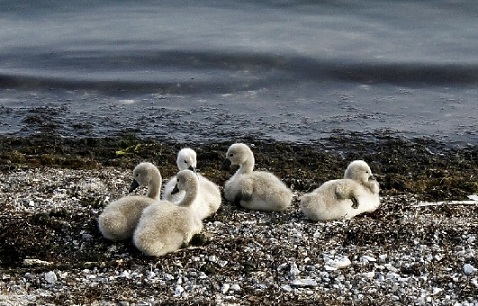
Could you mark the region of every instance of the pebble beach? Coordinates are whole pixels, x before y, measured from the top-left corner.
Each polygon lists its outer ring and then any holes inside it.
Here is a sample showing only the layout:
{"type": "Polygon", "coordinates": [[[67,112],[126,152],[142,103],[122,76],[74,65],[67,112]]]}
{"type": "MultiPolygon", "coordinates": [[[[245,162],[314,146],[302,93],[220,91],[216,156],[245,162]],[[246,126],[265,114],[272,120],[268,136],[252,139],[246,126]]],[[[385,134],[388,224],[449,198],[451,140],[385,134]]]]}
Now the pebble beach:
{"type": "MultiPolygon", "coordinates": [[[[476,259],[478,225],[476,197],[466,198],[453,194],[441,204],[411,190],[396,190],[388,181],[400,174],[383,173],[384,168],[374,171],[382,184],[380,208],[376,211],[347,220],[327,222],[310,222],[299,212],[297,197],[320,183],[317,178],[309,180],[309,175],[318,169],[305,163],[302,177],[287,176],[287,166],[279,172],[294,192],[293,206],[283,213],[269,213],[240,209],[223,200],[222,208],[213,216],[205,220],[203,232],[194,239],[189,247],[159,258],[147,257],[137,250],[131,242],[112,242],[102,238],[97,226],[97,216],[109,202],[127,194],[133,164],[148,152],[119,157],[125,162],[122,168],[97,157],[92,168],[92,160],[76,167],[58,167],[51,156],[51,165],[34,167],[35,157],[27,154],[22,165],[5,164],[6,150],[2,154],[4,168],[0,175],[1,193],[0,305],[240,305],[264,304],[321,305],[478,305],[478,263],[476,259]],[[451,204],[451,198],[461,201],[451,204]]],[[[270,170],[277,160],[273,152],[278,144],[257,144],[259,167],[270,170]]],[[[203,174],[220,183],[232,173],[221,173],[208,166],[221,161],[205,159],[210,147],[199,150],[198,161],[203,157],[203,174]]],[[[165,164],[176,157],[165,149],[164,173],[172,172],[175,164],[165,164]]],[[[477,170],[464,166],[466,176],[477,170]]],[[[346,152],[343,162],[356,153],[346,152]]],[[[339,161],[341,155],[331,155],[339,161]]],[[[76,155],[73,145],[70,154],[76,155]]],[[[471,161],[477,163],[475,154],[471,161]]]]}

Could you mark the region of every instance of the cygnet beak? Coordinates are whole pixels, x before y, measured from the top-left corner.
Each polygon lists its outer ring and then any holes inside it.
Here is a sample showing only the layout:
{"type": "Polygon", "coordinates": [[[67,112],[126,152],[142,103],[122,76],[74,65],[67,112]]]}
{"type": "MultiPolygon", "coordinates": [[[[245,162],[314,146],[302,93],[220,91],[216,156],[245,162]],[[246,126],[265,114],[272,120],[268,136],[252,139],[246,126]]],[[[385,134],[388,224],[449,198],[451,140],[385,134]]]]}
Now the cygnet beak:
{"type": "Polygon", "coordinates": [[[179,189],[177,185],[175,185],[175,186],[171,192],[171,194],[175,194],[179,192],[179,189]]]}
{"type": "Polygon", "coordinates": [[[229,159],[225,159],[223,163],[222,162],[221,170],[229,170],[229,169],[231,165],[231,161],[229,159]]]}
{"type": "Polygon", "coordinates": [[[187,169],[191,171],[193,171],[197,176],[198,174],[197,169],[195,167],[191,166],[187,169]]]}
{"type": "Polygon", "coordinates": [[[134,179],[131,184],[130,186],[129,193],[133,192],[136,189],[140,186],[138,182],[134,179]]]}
{"type": "Polygon", "coordinates": [[[374,176],[375,175],[370,175],[369,177],[369,181],[376,180],[374,176]]]}

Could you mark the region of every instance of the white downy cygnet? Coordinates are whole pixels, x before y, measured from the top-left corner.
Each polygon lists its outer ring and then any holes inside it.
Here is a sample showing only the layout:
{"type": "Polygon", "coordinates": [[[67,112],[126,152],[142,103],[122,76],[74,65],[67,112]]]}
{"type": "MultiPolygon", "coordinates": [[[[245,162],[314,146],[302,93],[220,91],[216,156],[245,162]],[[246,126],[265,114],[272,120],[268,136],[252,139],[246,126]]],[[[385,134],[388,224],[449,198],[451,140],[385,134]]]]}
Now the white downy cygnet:
{"type": "Polygon", "coordinates": [[[177,250],[188,245],[193,235],[198,233],[202,230],[203,226],[202,222],[192,210],[191,205],[194,201],[196,197],[198,189],[198,180],[196,174],[189,170],[182,170],[177,175],[177,182],[176,186],[173,190],[173,194],[180,191],[185,191],[185,195],[179,204],[174,204],[168,201],[162,200],[151,205],[144,210],[134,233],[133,240],[136,247],[145,254],[151,256],[160,256],[177,250]]]}
{"type": "Polygon", "coordinates": [[[253,153],[247,145],[242,143],[237,143],[230,146],[226,154],[226,158],[221,169],[227,169],[232,165],[239,165],[239,169],[235,173],[225,184],[224,191],[226,200],[234,203],[248,209],[266,211],[284,211],[290,206],[293,194],[291,190],[277,177],[272,173],[264,171],[254,171],[254,165],[255,161],[253,153]]]}
{"type": "Polygon", "coordinates": [[[342,179],[331,180],[326,182],[310,193],[303,195],[300,199],[300,208],[307,218],[314,221],[323,221],[343,219],[349,219],[359,214],[376,210],[380,206],[379,191],[379,184],[375,179],[368,164],[361,160],[355,160],[349,164],[342,179]]]}
{"type": "MultiPolygon", "coordinates": [[[[199,183],[198,194],[195,201],[191,206],[200,218],[203,219],[212,215],[219,209],[222,200],[220,190],[216,184],[199,174],[197,174],[199,183]]],[[[197,156],[195,151],[189,148],[185,148],[178,151],[177,161],[176,161],[179,171],[187,169],[196,172],[197,160],[197,156]]],[[[184,196],[185,192],[180,190],[178,193],[172,194],[172,192],[176,184],[177,176],[172,176],[164,187],[162,194],[162,199],[175,203],[179,203],[184,196]]]]}
{"type": "Polygon", "coordinates": [[[129,192],[131,192],[141,185],[148,186],[147,196],[126,196],[110,203],[103,211],[100,215],[98,221],[99,228],[104,237],[110,240],[117,241],[128,239],[132,237],[136,226],[144,208],[159,200],[159,196],[161,188],[162,180],[159,170],[152,163],[144,162],[137,165],[133,172],[133,180],[129,192]]]}
{"type": "MultiPolygon", "coordinates": [[[[195,172],[197,163],[196,152],[189,148],[182,148],[178,153],[176,163],[180,172],[182,170],[188,169],[195,172]]],[[[177,181],[176,175],[169,179],[165,185],[161,195],[161,199],[169,201],[175,203],[179,203],[184,196],[185,192],[184,191],[180,191],[174,194],[172,192],[176,185],[177,181]]]]}

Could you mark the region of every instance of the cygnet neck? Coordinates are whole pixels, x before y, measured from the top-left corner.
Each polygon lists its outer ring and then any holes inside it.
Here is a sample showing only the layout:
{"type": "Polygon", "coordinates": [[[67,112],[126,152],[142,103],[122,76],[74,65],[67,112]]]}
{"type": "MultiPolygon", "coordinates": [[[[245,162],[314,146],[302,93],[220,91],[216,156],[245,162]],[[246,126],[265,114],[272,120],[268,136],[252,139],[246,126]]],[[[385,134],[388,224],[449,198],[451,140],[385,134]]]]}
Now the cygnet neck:
{"type": "Polygon", "coordinates": [[[158,173],[160,172],[155,172],[152,179],[151,180],[148,185],[147,197],[158,200],[160,199],[160,194],[162,183],[162,179],[160,174],[158,173]]]}
{"type": "Polygon", "coordinates": [[[246,159],[240,166],[239,171],[242,173],[250,173],[253,171],[255,163],[255,159],[253,154],[252,151],[250,151],[246,153],[246,159]]]}
{"type": "Polygon", "coordinates": [[[185,194],[181,201],[179,202],[178,206],[185,207],[190,207],[196,198],[198,190],[198,185],[196,180],[190,180],[188,186],[189,187],[185,190],[185,194]]]}

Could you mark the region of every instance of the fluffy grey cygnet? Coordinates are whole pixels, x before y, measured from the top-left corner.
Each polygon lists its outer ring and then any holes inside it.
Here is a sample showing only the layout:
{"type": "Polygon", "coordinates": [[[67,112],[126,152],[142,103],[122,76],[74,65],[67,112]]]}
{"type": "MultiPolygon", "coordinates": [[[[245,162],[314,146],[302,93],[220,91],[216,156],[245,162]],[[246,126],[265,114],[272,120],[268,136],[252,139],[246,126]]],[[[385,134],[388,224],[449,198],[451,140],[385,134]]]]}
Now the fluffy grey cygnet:
{"type": "Polygon", "coordinates": [[[342,179],[331,180],[326,182],[310,193],[303,195],[300,199],[300,208],[307,218],[314,221],[323,221],[343,219],[348,219],[365,212],[371,212],[377,209],[380,205],[379,192],[379,184],[375,179],[369,166],[364,160],[355,160],[349,164],[342,179]]]}
{"type": "Polygon", "coordinates": [[[180,191],[185,191],[185,195],[179,204],[174,204],[168,201],[162,200],[151,205],[144,210],[134,233],[133,240],[136,247],[145,254],[151,256],[160,256],[177,250],[188,245],[193,235],[199,233],[204,226],[191,207],[197,195],[198,187],[198,180],[196,174],[189,170],[182,170],[177,175],[177,182],[176,186],[173,190],[173,194],[180,191]]]}
{"type": "Polygon", "coordinates": [[[235,173],[225,184],[224,191],[226,200],[234,203],[248,209],[266,211],[284,211],[290,206],[293,194],[291,190],[277,177],[272,173],[265,171],[254,171],[254,167],[255,161],[253,153],[247,145],[242,143],[237,143],[230,146],[226,154],[226,158],[223,164],[223,169],[228,169],[230,165],[239,165],[239,169],[235,173]]]}
{"type": "Polygon", "coordinates": [[[98,221],[99,228],[104,237],[110,240],[117,241],[123,240],[131,238],[142,212],[144,208],[159,200],[159,196],[162,182],[160,171],[152,163],[144,162],[137,165],[133,172],[133,180],[129,192],[131,192],[141,185],[148,186],[147,196],[127,196],[110,203],[103,211],[100,215],[98,221]]]}
{"type": "MultiPolygon", "coordinates": [[[[222,200],[220,190],[216,184],[199,174],[197,174],[199,184],[197,198],[191,206],[192,208],[196,212],[200,219],[204,219],[214,214],[219,209],[222,200]]],[[[185,148],[178,151],[177,161],[176,161],[179,171],[187,169],[195,172],[197,164],[197,156],[195,151],[190,148],[185,148]]],[[[175,203],[179,203],[185,195],[184,190],[173,194],[172,192],[176,184],[177,176],[173,176],[167,183],[162,193],[162,199],[175,203]]]]}

